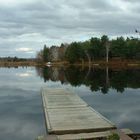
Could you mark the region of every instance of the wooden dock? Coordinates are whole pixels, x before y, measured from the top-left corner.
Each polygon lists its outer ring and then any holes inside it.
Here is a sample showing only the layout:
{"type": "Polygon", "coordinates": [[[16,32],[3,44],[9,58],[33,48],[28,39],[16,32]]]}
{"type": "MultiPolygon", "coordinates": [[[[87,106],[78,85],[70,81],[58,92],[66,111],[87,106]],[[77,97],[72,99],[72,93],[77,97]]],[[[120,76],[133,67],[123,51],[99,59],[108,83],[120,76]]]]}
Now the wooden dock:
{"type": "Polygon", "coordinates": [[[105,139],[113,134],[118,134],[121,140],[133,140],[133,139],[137,140],[137,138],[140,138],[134,134],[133,131],[132,131],[129,129],[123,129],[119,130],[115,129],[117,130],[111,130],[100,132],[83,133],[73,134],[57,135],[48,135],[46,139],[45,136],[41,136],[36,139],[37,140],[87,140],[85,139],[91,140],[89,139],[94,140],[92,139],[96,140],[99,139],[97,140],[101,139],[99,140],[103,139],[101,140],[105,139]],[[132,137],[129,137],[130,136],[132,137]]]}
{"type": "Polygon", "coordinates": [[[53,88],[55,89],[47,88],[43,88],[42,91],[42,96],[44,109],[46,122],[48,133],[51,134],[59,135],[80,133],[101,132],[115,129],[116,127],[113,123],[108,120],[92,108],[87,104],[77,95],[68,90],[66,90],[59,88],[53,88]]]}

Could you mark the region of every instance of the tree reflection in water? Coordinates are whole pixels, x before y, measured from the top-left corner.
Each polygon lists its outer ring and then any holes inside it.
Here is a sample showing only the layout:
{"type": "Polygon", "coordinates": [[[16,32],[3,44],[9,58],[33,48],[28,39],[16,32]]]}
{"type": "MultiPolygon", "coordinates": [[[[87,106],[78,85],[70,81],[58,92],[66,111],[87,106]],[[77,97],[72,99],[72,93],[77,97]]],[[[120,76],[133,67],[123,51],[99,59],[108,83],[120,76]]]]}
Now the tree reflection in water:
{"type": "Polygon", "coordinates": [[[108,91],[110,88],[115,89],[119,92],[123,93],[124,89],[127,88],[140,88],[140,69],[112,69],[107,67],[105,68],[98,68],[92,67],[91,66],[90,71],[88,67],[79,67],[71,66],[69,67],[43,67],[45,68],[37,67],[36,70],[39,76],[44,79],[44,82],[47,82],[48,80],[55,81],[59,81],[62,83],[60,84],[65,84],[70,83],[71,85],[76,87],[77,86],[84,85],[88,87],[90,87],[91,91],[99,91],[99,90],[104,94],[108,93],[108,91]]]}

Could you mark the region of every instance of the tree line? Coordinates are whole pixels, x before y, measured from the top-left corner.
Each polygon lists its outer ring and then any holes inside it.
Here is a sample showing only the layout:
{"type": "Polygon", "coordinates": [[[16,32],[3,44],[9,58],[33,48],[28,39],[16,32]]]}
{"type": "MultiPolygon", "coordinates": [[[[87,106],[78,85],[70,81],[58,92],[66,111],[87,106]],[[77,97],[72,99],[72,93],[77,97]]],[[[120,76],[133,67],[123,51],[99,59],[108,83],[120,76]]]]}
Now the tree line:
{"type": "Polygon", "coordinates": [[[18,62],[31,61],[35,61],[35,59],[33,58],[19,58],[15,56],[16,57],[12,57],[8,56],[9,57],[0,57],[0,62],[18,62]]]}
{"type": "Polygon", "coordinates": [[[44,62],[53,61],[53,58],[56,58],[55,61],[67,61],[71,63],[87,61],[102,60],[106,60],[118,59],[122,60],[123,59],[133,59],[140,60],[140,40],[137,38],[132,38],[134,37],[128,38],[130,37],[125,38],[121,36],[122,37],[118,37],[115,39],[108,39],[110,38],[106,35],[104,35],[100,38],[96,37],[93,37],[88,40],[81,42],[73,42],[69,44],[62,44],[59,46],[53,46],[50,48],[48,48],[45,44],[43,49],[37,53],[37,58],[42,61],[44,62]],[[61,60],[60,58],[61,55],[61,60]]]}

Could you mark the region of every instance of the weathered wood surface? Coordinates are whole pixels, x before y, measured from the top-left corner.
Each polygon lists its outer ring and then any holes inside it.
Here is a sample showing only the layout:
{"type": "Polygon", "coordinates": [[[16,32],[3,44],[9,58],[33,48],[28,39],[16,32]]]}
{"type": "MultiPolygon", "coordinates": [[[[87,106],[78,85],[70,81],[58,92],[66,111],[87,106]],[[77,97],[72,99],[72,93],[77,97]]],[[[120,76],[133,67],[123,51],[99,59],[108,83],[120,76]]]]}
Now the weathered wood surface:
{"type": "Polygon", "coordinates": [[[51,89],[45,88],[42,90],[42,94],[44,105],[45,108],[50,109],[63,108],[82,107],[89,106],[80,98],[74,93],[71,92],[67,90],[59,89],[51,89]]]}
{"type": "Polygon", "coordinates": [[[83,140],[89,139],[87,140],[92,139],[106,138],[108,137],[114,133],[118,134],[119,135],[121,140],[133,140],[127,135],[130,135],[134,133],[129,129],[122,129],[120,130],[107,131],[99,132],[85,133],[73,134],[57,135],[57,140],[78,140],[85,139],[83,140]]]}
{"type": "Polygon", "coordinates": [[[121,139],[121,140],[125,140],[127,137],[127,140],[131,140],[131,138],[127,136],[126,135],[130,135],[135,134],[129,129],[120,129],[122,130],[108,131],[99,132],[85,133],[72,134],[58,135],[47,135],[47,137],[46,138],[42,136],[38,137],[38,139],[36,140],[78,140],[85,139],[83,140],[89,139],[87,140],[91,139],[94,140],[92,139],[97,139],[106,138],[110,136],[111,135],[113,134],[111,133],[118,133],[118,131],[121,139]],[[120,132],[123,133],[123,135],[121,134],[120,133],[120,132]],[[124,136],[125,135],[125,138],[124,136]]]}
{"type": "Polygon", "coordinates": [[[57,136],[55,135],[48,135],[46,136],[39,136],[35,139],[38,140],[58,140],[57,136]]]}
{"type": "Polygon", "coordinates": [[[61,89],[54,89],[44,88],[42,91],[42,96],[44,109],[45,115],[48,131],[49,134],[63,134],[76,133],[96,132],[100,131],[111,130],[116,128],[114,124],[105,118],[100,114],[94,110],[94,109],[89,106],[78,96],[74,93],[71,92],[67,90],[61,89]]]}

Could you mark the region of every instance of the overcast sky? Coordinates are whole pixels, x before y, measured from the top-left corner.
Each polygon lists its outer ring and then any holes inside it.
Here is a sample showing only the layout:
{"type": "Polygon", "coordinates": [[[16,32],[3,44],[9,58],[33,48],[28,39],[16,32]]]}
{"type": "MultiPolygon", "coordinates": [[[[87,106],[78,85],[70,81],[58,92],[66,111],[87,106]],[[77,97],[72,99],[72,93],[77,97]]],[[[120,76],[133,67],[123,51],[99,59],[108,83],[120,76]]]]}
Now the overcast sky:
{"type": "Polygon", "coordinates": [[[63,42],[82,41],[90,38],[95,36],[99,37],[104,34],[108,35],[109,37],[124,36],[136,36],[134,30],[136,29],[140,29],[140,0],[79,0],[0,0],[0,56],[7,56],[30,57],[35,57],[36,51],[40,50],[45,43],[48,46],[54,45],[58,45],[63,42]]]}

